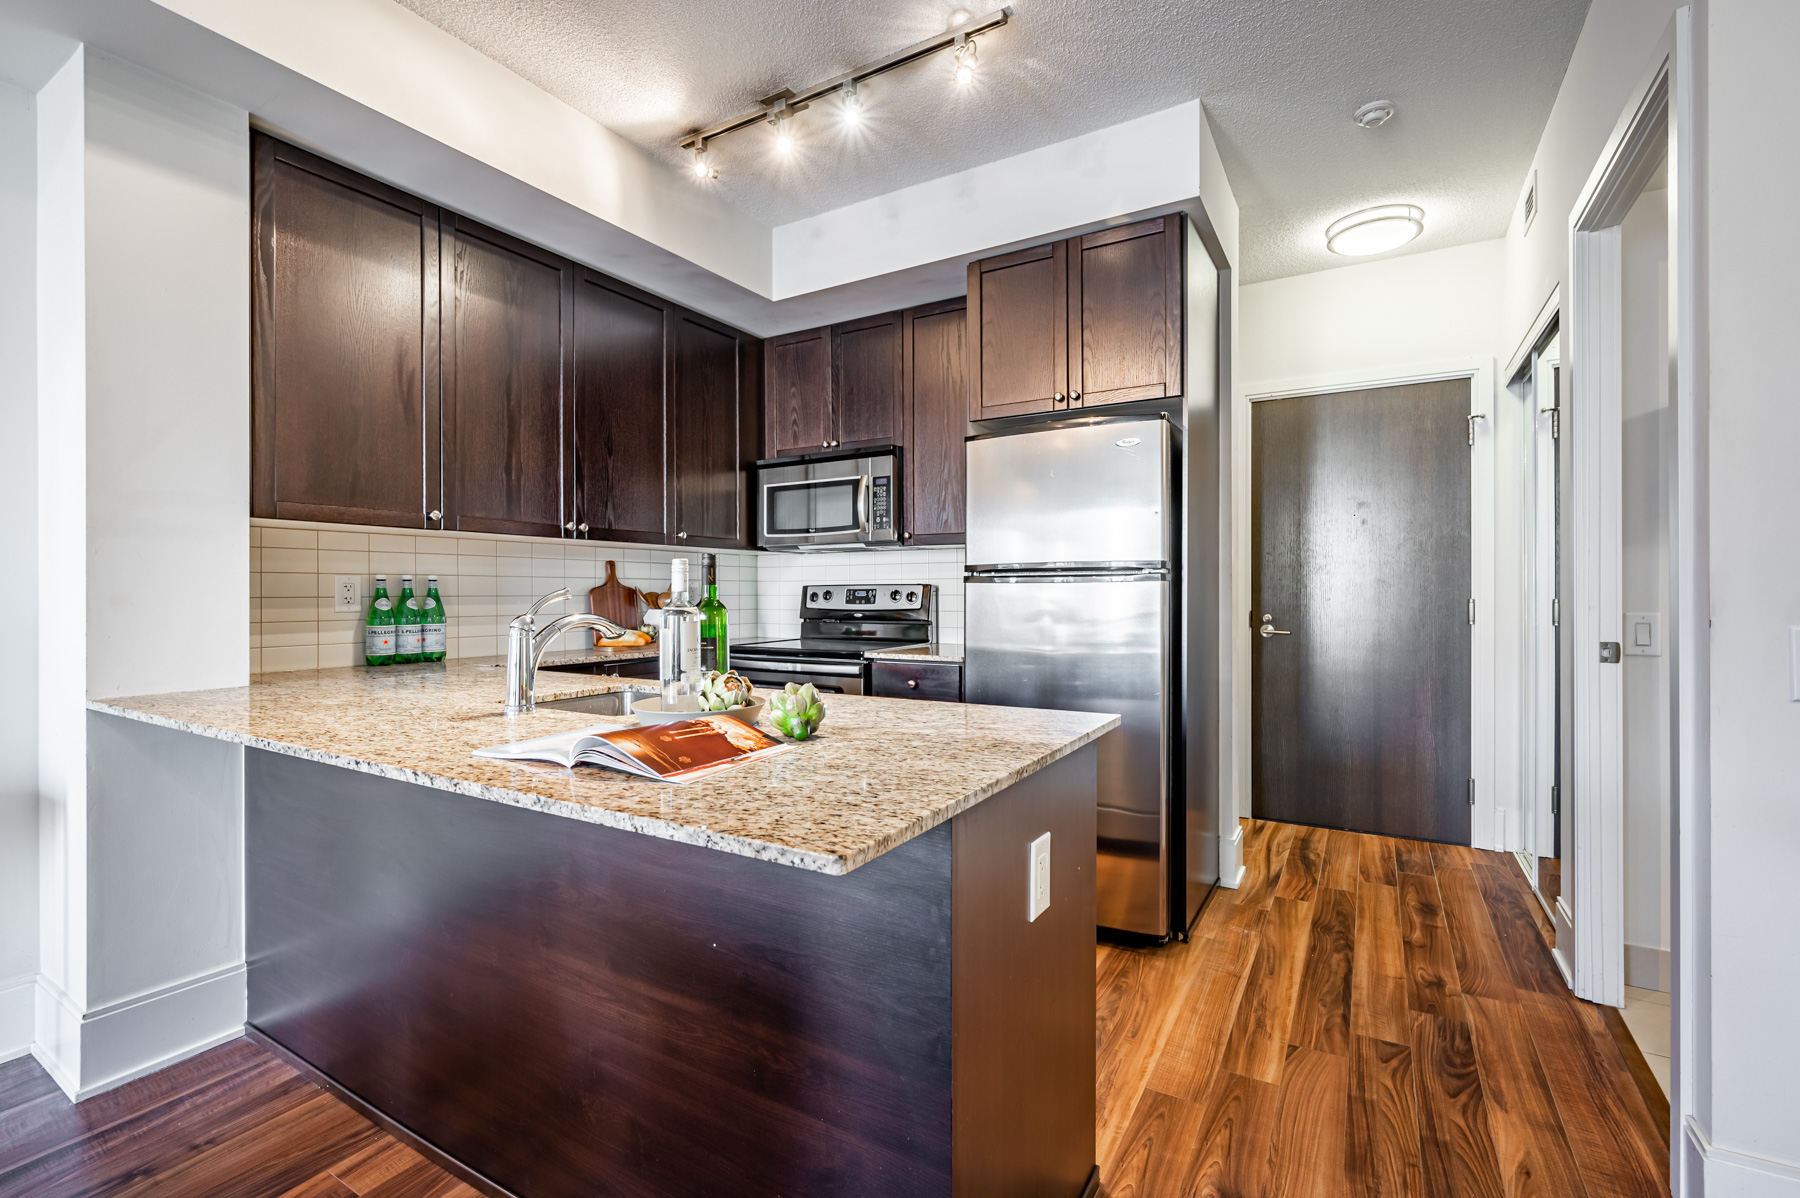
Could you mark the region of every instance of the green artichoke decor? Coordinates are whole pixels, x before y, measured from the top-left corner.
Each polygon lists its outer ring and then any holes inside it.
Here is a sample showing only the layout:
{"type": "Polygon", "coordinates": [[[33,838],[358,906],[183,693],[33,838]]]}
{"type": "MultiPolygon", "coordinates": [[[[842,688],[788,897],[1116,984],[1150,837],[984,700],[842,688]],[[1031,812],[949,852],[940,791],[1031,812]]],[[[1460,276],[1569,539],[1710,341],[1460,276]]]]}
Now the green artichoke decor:
{"type": "Polygon", "coordinates": [[[699,699],[702,711],[723,711],[748,705],[753,702],[753,688],[751,682],[735,671],[722,674],[714,670],[702,681],[699,699]]]}
{"type": "Polygon", "coordinates": [[[804,741],[817,729],[824,717],[824,705],[818,692],[812,684],[803,685],[788,683],[783,690],[772,695],[769,701],[768,713],[770,720],[778,731],[796,741],[804,741]]]}

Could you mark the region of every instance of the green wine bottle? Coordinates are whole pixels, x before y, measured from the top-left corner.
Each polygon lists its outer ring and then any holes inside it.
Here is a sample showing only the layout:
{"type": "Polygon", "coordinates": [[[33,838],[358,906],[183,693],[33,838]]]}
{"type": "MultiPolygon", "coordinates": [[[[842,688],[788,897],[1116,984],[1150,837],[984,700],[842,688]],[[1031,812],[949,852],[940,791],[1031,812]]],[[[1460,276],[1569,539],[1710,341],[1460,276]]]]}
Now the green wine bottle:
{"type": "Polygon", "coordinates": [[[365,663],[369,666],[382,666],[393,663],[395,650],[395,611],[386,589],[386,576],[377,576],[374,596],[367,614],[365,628],[365,663]]]}
{"type": "Polygon", "coordinates": [[[701,554],[702,568],[706,595],[698,606],[702,617],[701,636],[701,672],[717,671],[721,673],[730,671],[727,628],[727,608],[718,597],[716,554],[701,554]]]}
{"type": "Polygon", "coordinates": [[[422,660],[423,644],[422,610],[414,593],[412,576],[403,576],[401,593],[396,605],[396,639],[394,659],[395,663],[410,663],[422,660]]]}
{"type": "Polygon", "coordinates": [[[423,648],[421,660],[433,662],[443,661],[447,653],[447,622],[445,610],[438,588],[437,576],[428,576],[427,594],[422,602],[423,624],[423,648]]]}

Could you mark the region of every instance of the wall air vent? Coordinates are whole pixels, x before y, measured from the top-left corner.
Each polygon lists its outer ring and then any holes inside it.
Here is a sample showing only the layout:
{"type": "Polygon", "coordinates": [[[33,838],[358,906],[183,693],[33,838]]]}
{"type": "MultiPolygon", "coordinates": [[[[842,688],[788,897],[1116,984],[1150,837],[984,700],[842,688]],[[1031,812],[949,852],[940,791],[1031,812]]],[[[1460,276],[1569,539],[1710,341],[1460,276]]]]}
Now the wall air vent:
{"type": "Polygon", "coordinates": [[[1529,233],[1539,207],[1538,186],[1538,177],[1535,169],[1530,175],[1530,182],[1523,201],[1523,221],[1522,236],[1529,233]]]}

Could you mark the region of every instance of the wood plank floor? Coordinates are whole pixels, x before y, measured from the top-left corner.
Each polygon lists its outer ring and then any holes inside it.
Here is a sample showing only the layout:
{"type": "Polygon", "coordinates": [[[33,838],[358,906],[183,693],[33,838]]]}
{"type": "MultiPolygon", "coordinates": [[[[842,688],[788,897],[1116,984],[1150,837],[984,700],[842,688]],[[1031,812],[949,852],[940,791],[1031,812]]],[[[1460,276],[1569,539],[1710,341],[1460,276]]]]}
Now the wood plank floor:
{"type": "Polygon", "coordinates": [[[1109,1198],[1388,1198],[1652,1198],[1669,1193],[1667,1142],[1602,1011],[1570,994],[1547,951],[1548,928],[1516,862],[1506,854],[1247,820],[1243,886],[1214,894],[1188,943],[1149,951],[1104,945],[1098,949],[1099,1162],[1109,1198]]]}
{"type": "Polygon", "coordinates": [[[0,1197],[67,1198],[94,1195],[205,1198],[478,1198],[478,1193],[399,1142],[263,1048],[240,1039],[74,1106],[29,1056],[0,1065],[0,1197]]]}
{"type": "MultiPolygon", "coordinates": [[[[1630,1040],[1617,1041],[1601,1009],[1572,998],[1547,953],[1543,916],[1514,860],[1504,855],[1279,824],[1247,822],[1245,884],[1211,899],[1190,943],[1153,950],[1098,948],[1098,1157],[1109,1198],[1636,1198],[1667,1194],[1667,1144],[1633,1074],[1630,1040]]],[[[30,1057],[0,1065],[0,1198],[135,1195],[200,1198],[476,1198],[476,1192],[394,1139],[266,1050],[242,1039],[73,1107],[30,1057]]]]}

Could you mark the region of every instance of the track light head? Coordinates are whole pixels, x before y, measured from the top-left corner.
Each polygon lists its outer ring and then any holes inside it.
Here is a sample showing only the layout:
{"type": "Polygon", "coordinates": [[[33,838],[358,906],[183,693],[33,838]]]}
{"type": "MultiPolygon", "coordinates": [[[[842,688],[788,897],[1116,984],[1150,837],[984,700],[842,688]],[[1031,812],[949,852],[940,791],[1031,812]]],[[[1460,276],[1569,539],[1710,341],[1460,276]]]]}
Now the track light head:
{"type": "Polygon", "coordinates": [[[706,147],[703,141],[695,144],[693,148],[692,172],[697,179],[702,180],[717,179],[717,171],[710,166],[706,158],[706,147]]]}
{"type": "Polygon", "coordinates": [[[975,42],[963,34],[958,34],[955,46],[954,55],[956,83],[965,87],[973,80],[978,61],[978,54],[975,42]]]}
{"type": "Polygon", "coordinates": [[[853,78],[842,85],[842,112],[845,123],[853,126],[859,124],[862,116],[863,102],[856,82],[853,78]]]}

